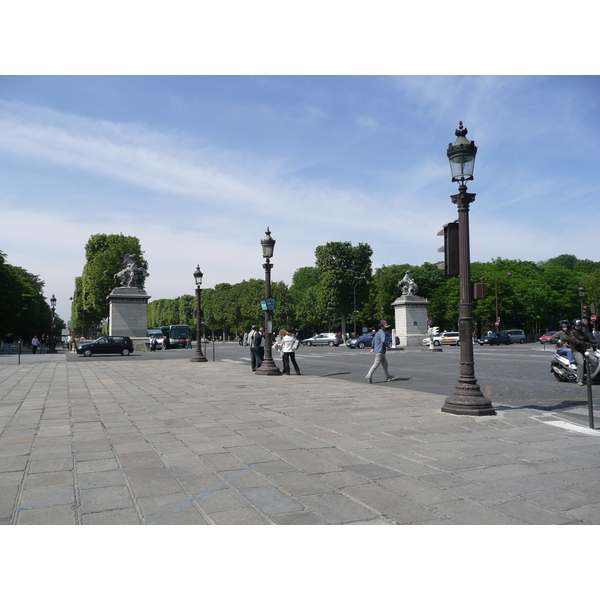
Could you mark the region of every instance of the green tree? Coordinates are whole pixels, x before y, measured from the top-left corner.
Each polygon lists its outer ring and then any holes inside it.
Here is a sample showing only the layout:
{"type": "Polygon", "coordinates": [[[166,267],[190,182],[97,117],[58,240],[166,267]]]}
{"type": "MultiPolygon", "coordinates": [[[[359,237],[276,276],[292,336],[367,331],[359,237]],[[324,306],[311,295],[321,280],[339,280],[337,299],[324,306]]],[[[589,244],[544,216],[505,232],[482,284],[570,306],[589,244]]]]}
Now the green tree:
{"type": "MultiPolygon", "coordinates": [[[[83,322],[86,328],[86,334],[95,332],[102,320],[106,319],[109,314],[109,304],[107,297],[115,286],[114,275],[123,269],[123,258],[129,254],[133,255],[138,266],[147,270],[148,264],[144,258],[138,238],[121,234],[95,234],[90,237],[85,247],[85,263],[81,277],[76,279],[73,299],[71,320],[72,324],[83,322]]],[[[145,276],[140,276],[138,283],[143,286],[145,281],[145,276]]]]}
{"type": "Polygon", "coordinates": [[[372,276],[372,249],[368,244],[362,243],[354,246],[349,242],[330,242],[322,246],[318,246],[315,251],[316,263],[320,278],[320,284],[317,295],[318,303],[320,311],[335,320],[338,314],[341,318],[342,335],[346,335],[346,316],[354,311],[354,299],[356,290],[357,308],[368,298],[368,286],[372,276]]]}
{"type": "MultiPolygon", "coordinates": [[[[20,267],[11,265],[6,262],[6,255],[0,250],[0,334],[13,333],[16,339],[21,339],[27,342],[35,335],[50,334],[52,325],[52,315],[51,310],[43,294],[44,282],[37,276],[20,267]]],[[[57,318],[57,324],[63,322],[57,318]]]]}

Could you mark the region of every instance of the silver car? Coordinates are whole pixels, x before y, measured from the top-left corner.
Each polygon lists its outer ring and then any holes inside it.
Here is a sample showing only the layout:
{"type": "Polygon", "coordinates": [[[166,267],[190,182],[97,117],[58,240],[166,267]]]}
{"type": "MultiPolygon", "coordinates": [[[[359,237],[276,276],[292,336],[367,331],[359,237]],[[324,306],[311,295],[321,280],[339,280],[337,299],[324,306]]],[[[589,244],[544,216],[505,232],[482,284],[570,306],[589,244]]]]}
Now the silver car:
{"type": "Polygon", "coordinates": [[[330,333],[321,333],[309,338],[302,340],[301,343],[304,346],[310,346],[325,345],[333,347],[333,346],[338,347],[342,342],[342,338],[338,334],[330,333]]]}

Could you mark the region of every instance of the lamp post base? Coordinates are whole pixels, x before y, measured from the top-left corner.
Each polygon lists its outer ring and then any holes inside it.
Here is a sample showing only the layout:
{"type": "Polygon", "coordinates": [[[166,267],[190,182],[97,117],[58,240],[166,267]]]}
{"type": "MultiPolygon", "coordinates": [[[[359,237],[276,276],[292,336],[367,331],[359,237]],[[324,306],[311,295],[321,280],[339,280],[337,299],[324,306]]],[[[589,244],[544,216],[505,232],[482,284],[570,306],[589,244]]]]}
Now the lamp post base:
{"type": "Polygon", "coordinates": [[[265,359],[259,368],[255,372],[256,375],[262,375],[273,376],[282,375],[282,373],[278,367],[275,364],[272,359],[265,359]]]}
{"type": "Polygon", "coordinates": [[[497,414],[490,401],[483,395],[478,385],[474,384],[458,383],[455,388],[454,394],[447,397],[440,411],[451,414],[473,416],[492,416],[497,414]]]}
{"type": "Polygon", "coordinates": [[[198,356],[194,355],[190,360],[190,362],[208,362],[205,356],[204,355],[198,356]]]}

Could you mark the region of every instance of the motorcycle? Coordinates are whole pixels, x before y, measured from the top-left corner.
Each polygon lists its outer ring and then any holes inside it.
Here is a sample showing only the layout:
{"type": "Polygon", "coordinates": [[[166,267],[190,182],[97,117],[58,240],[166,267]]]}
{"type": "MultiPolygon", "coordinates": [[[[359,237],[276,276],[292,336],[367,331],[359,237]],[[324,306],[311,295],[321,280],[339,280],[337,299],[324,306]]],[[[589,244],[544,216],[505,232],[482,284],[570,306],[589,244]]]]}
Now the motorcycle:
{"type": "MultiPolygon", "coordinates": [[[[558,349],[553,352],[550,368],[550,370],[558,381],[565,382],[576,380],[577,364],[570,349],[558,349]]],[[[600,381],[600,348],[588,348],[585,353],[584,374],[584,378],[588,378],[588,366],[590,370],[590,377],[592,381],[600,381]]]]}

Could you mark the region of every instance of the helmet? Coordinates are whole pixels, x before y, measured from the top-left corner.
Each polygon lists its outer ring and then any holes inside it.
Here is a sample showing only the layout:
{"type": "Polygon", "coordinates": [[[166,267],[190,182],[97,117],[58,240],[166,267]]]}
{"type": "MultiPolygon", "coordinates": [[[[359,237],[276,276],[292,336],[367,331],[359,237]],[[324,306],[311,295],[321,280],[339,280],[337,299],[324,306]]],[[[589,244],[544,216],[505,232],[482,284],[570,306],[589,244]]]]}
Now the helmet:
{"type": "Polygon", "coordinates": [[[560,322],[560,327],[561,329],[565,327],[566,327],[570,328],[570,324],[569,321],[565,320],[564,320],[560,322]]]}
{"type": "Polygon", "coordinates": [[[573,326],[582,325],[582,321],[579,319],[574,319],[572,322],[572,324],[573,326]]]}

